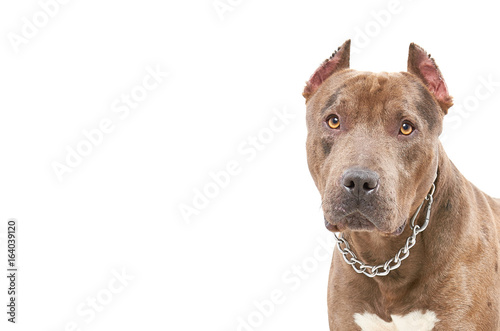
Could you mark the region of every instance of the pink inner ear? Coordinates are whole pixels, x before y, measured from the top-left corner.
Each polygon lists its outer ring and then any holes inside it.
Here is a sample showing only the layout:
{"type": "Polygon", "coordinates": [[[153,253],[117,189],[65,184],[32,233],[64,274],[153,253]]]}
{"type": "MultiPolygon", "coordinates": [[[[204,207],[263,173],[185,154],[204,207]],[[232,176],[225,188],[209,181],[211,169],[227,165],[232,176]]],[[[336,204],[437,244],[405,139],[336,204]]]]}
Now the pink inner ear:
{"type": "Polygon", "coordinates": [[[335,71],[338,64],[341,58],[335,56],[330,59],[325,61],[314,73],[311,77],[307,85],[310,93],[311,94],[315,92],[323,82],[325,80],[335,71]]]}
{"type": "Polygon", "coordinates": [[[419,68],[420,72],[425,80],[429,89],[435,96],[437,100],[442,102],[447,103],[451,102],[451,98],[448,91],[446,84],[439,70],[434,62],[432,58],[431,58],[425,54],[420,54],[419,59],[419,68]]]}
{"type": "Polygon", "coordinates": [[[323,82],[331,76],[335,71],[344,69],[349,68],[350,46],[350,40],[346,40],[341,47],[339,47],[337,51],[333,53],[331,57],[323,62],[320,66],[313,74],[310,78],[306,85],[302,94],[306,100],[306,104],[309,99],[317,90],[323,82]]]}
{"type": "Polygon", "coordinates": [[[320,66],[313,74],[308,81],[304,90],[303,95],[306,99],[306,101],[315,93],[322,83],[332,75],[335,71],[349,67],[349,60],[350,40],[347,40],[331,57],[323,62],[320,66]]]}

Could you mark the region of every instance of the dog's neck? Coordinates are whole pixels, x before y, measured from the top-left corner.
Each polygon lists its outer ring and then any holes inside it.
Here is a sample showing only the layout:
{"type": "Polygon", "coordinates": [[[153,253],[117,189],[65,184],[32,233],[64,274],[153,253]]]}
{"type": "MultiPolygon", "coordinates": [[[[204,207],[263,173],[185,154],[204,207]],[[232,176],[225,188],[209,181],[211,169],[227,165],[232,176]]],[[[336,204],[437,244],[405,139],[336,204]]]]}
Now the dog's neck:
{"type": "MultiPolygon", "coordinates": [[[[455,219],[450,213],[452,209],[455,214],[465,207],[460,205],[463,203],[464,185],[468,185],[466,179],[461,175],[448,158],[442,147],[439,146],[438,174],[435,182],[436,186],[429,225],[426,230],[418,235],[415,246],[410,251],[410,256],[404,260],[399,268],[392,271],[386,276],[370,278],[379,284],[380,290],[392,292],[396,295],[405,295],[403,289],[422,278],[424,273],[433,272],[428,269],[431,264],[435,269],[438,262],[445,259],[447,252],[454,245],[442,245],[449,237],[458,236],[461,227],[466,218],[455,219]],[[429,259],[434,259],[433,263],[428,263],[429,259]],[[433,244],[441,241],[441,245],[433,244]],[[440,247],[439,252],[435,247],[440,247]]],[[[407,239],[413,232],[408,223],[400,236],[386,236],[374,231],[370,232],[346,231],[344,235],[358,259],[369,265],[376,265],[383,264],[392,257],[404,246],[407,239]]],[[[423,224],[425,219],[426,202],[416,219],[415,224],[423,224]]],[[[418,198],[414,205],[417,206],[408,217],[410,219],[413,214],[424,199],[425,195],[418,198]]],[[[355,276],[368,278],[364,275],[360,274],[355,276]]],[[[346,268],[351,268],[348,264],[344,264],[346,268]]]]}

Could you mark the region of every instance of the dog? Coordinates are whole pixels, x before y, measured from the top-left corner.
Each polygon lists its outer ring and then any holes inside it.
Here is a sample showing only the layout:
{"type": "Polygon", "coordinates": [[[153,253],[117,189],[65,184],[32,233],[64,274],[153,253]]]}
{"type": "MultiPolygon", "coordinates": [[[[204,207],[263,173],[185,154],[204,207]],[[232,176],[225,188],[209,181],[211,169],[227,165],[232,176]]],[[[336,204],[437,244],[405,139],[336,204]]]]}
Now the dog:
{"type": "Polygon", "coordinates": [[[303,94],[306,100],[307,148],[308,167],[321,196],[326,228],[334,233],[338,240],[333,256],[328,284],[328,313],[330,330],[500,330],[499,316],[500,302],[499,249],[500,231],[500,201],[485,194],[464,178],[447,156],[439,140],[444,118],[453,103],[446,84],[436,63],[425,50],[413,43],[409,47],[407,72],[389,73],[362,72],[350,69],[350,43],[349,39],[317,69],[306,84],[303,94]]]}

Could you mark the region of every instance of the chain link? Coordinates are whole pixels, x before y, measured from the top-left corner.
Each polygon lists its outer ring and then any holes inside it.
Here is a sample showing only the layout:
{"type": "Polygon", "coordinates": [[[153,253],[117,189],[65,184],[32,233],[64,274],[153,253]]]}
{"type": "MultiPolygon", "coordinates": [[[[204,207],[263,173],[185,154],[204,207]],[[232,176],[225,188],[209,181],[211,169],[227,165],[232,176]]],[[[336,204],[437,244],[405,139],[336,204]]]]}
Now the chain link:
{"type": "Polygon", "coordinates": [[[389,272],[400,267],[402,261],[406,259],[410,254],[410,250],[416,243],[416,236],[427,228],[430,218],[431,208],[433,201],[433,196],[435,189],[435,185],[433,182],[431,189],[411,219],[410,226],[412,230],[412,234],[408,237],[404,246],[399,250],[395,256],[384,263],[376,266],[367,265],[358,259],[354,252],[351,251],[349,244],[344,238],[342,232],[339,238],[335,232],[334,235],[337,241],[337,247],[346,263],[352,266],[352,267],[357,273],[361,273],[371,278],[378,276],[385,276],[389,274],[389,272]],[[426,211],[425,222],[421,225],[415,224],[415,221],[425,201],[428,201],[426,211]],[[343,244],[345,248],[341,248],[343,244]]]}

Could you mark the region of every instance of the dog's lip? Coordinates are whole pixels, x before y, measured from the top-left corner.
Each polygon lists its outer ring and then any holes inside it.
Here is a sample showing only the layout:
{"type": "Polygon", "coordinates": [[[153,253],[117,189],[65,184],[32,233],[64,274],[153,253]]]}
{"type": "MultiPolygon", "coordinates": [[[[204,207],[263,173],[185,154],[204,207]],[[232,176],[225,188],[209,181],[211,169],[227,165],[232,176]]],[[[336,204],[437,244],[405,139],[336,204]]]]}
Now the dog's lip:
{"type": "Polygon", "coordinates": [[[404,231],[406,227],[407,222],[408,223],[406,219],[398,228],[391,233],[387,233],[388,235],[393,236],[397,236],[401,235],[404,231]]]}
{"type": "Polygon", "coordinates": [[[341,218],[339,222],[331,223],[325,216],[324,220],[325,226],[329,231],[334,232],[341,232],[347,229],[347,228],[351,228],[348,223],[341,221],[346,217],[351,216],[355,214],[360,214],[362,222],[360,223],[364,223],[368,227],[366,229],[354,228],[354,231],[358,230],[365,231],[372,231],[374,230],[379,232],[385,236],[397,236],[401,235],[404,231],[409,220],[404,220],[399,227],[392,231],[383,230],[379,228],[372,222],[361,212],[356,211],[351,213],[350,213],[341,218]]]}
{"type": "Polygon", "coordinates": [[[356,210],[341,217],[334,223],[330,222],[326,217],[324,219],[326,228],[330,231],[335,232],[341,232],[349,228],[355,231],[369,231],[373,230],[377,228],[371,220],[362,213],[356,210]],[[354,223],[344,220],[350,217],[355,217],[356,222],[354,223]]]}
{"type": "Polygon", "coordinates": [[[344,227],[339,224],[333,224],[329,222],[326,218],[324,218],[325,226],[329,231],[334,232],[342,232],[344,229],[344,227]]]}

